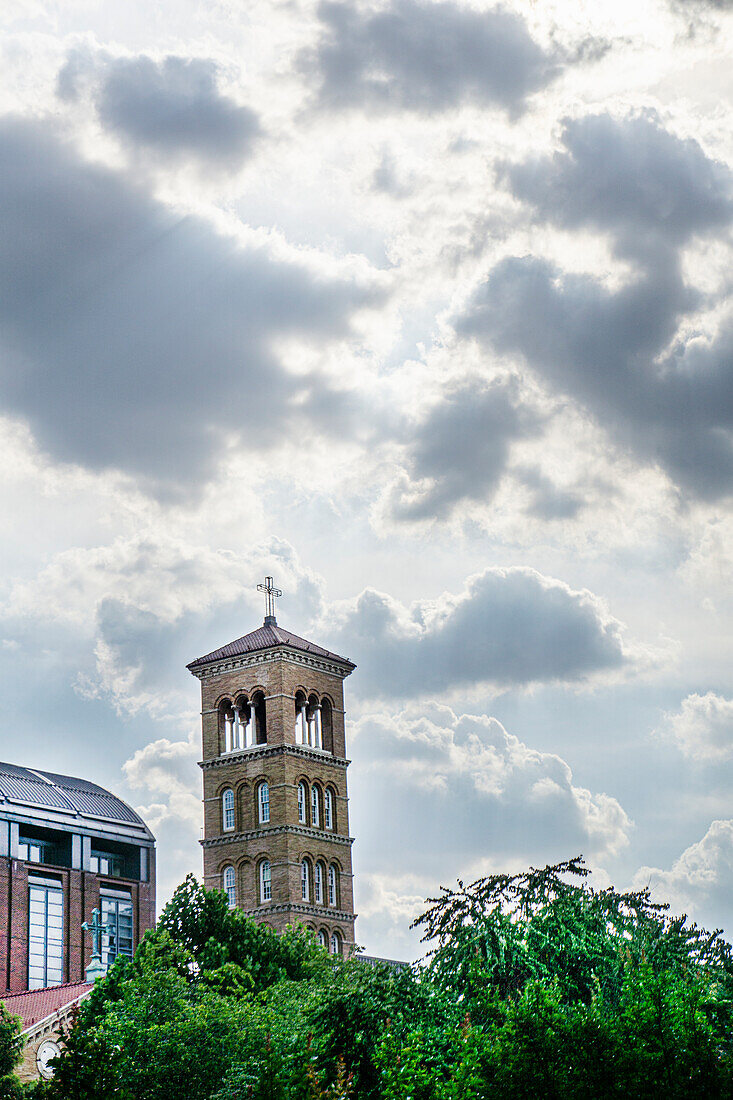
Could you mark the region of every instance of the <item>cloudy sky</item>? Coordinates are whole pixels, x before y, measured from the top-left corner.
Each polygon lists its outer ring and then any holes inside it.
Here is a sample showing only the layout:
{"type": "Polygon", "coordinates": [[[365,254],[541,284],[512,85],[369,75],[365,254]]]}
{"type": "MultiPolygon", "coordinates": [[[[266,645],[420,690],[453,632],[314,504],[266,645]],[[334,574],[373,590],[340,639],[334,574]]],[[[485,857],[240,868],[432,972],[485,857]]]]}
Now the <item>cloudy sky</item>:
{"type": "Polygon", "coordinates": [[[507,0],[253,0],[245,6],[226,0],[5,0],[0,9],[0,507],[4,521],[0,567],[0,759],[92,777],[141,807],[159,839],[161,903],[189,869],[201,872],[198,688],[185,663],[257,626],[263,612],[255,584],[269,572],[283,590],[279,623],[355,660],[359,667],[347,683],[358,939],[369,951],[407,959],[419,951],[407,924],[439,884],[584,853],[601,884],[644,885],[701,921],[733,931],[733,311],[730,307],[733,211],[733,6],[729,0],[507,0]]]}

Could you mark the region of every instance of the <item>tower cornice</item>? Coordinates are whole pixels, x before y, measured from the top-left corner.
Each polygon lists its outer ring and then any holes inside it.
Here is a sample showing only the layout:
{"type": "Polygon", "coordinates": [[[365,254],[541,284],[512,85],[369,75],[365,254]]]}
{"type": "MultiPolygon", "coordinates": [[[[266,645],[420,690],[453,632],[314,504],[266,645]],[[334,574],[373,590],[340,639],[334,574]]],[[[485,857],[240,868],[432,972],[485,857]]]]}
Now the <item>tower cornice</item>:
{"type": "Polygon", "coordinates": [[[236,752],[229,753],[203,761],[199,761],[199,766],[204,770],[225,767],[231,764],[239,764],[248,760],[269,758],[281,755],[292,755],[329,766],[346,769],[350,763],[349,759],[337,757],[328,752],[318,750],[310,747],[291,744],[271,745],[264,744],[260,746],[255,746],[236,752]]]}
{"type": "Polygon", "coordinates": [[[282,824],[284,825],[265,826],[243,832],[222,834],[216,837],[202,839],[199,843],[204,848],[210,848],[226,845],[235,842],[244,842],[260,838],[264,840],[269,837],[282,834],[299,835],[310,839],[332,843],[350,847],[354,842],[354,838],[341,835],[325,830],[311,828],[307,826],[282,824]]]}

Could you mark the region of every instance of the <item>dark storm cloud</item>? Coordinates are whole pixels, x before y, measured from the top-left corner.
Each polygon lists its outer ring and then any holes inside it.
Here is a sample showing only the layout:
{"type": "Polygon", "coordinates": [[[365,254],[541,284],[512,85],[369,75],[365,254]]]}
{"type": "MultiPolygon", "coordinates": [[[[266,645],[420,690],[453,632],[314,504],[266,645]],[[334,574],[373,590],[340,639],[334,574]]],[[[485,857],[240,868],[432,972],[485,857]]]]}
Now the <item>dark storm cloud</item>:
{"type": "Polygon", "coordinates": [[[538,217],[569,229],[587,227],[610,232],[620,253],[636,256],[660,249],[677,249],[693,236],[729,226],[733,212],[733,178],[728,167],[707,157],[697,141],[679,139],[664,129],[654,115],[649,114],[618,120],[604,114],[566,121],[561,138],[564,149],[550,157],[537,158],[504,168],[506,179],[514,196],[535,206],[538,217]]]}
{"type": "Polygon", "coordinates": [[[522,17],[500,7],[482,13],[445,0],[436,3],[423,0],[392,0],[383,8],[370,10],[337,0],[326,0],[318,8],[322,29],[317,45],[300,56],[301,71],[320,80],[318,98],[321,106],[338,108],[349,106],[383,109],[404,109],[428,112],[451,108],[467,102],[498,106],[513,114],[521,112],[528,96],[546,86],[559,71],[559,63],[533,40],[522,17]]]}
{"type": "Polygon", "coordinates": [[[339,422],[340,398],[314,374],[294,379],[284,371],[272,346],[278,338],[295,336],[322,341],[347,334],[352,310],[378,298],[374,291],[345,280],[321,277],[298,263],[274,256],[267,245],[243,247],[195,217],[177,218],[123,175],[84,162],[44,124],[6,118],[0,125],[0,396],[6,411],[28,421],[39,445],[55,458],[96,469],[116,468],[182,492],[206,479],[224,448],[234,441],[256,450],[272,446],[303,417],[324,427],[339,422]]]}
{"type": "Polygon", "coordinates": [[[733,492],[733,341],[728,331],[711,346],[691,344],[659,359],[661,352],[675,335],[678,321],[695,301],[673,269],[642,277],[614,293],[589,276],[565,275],[543,261],[527,257],[502,260],[475,294],[457,329],[462,333],[477,336],[502,353],[517,353],[558,389],[577,399],[614,438],[647,462],[660,465],[677,484],[699,497],[713,499],[733,492]]]}
{"type": "Polygon", "coordinates": [[[411,492],[394,501],[392,512],[396,519],[417,520],[432,518],[446,518],[459,502],[489,500],[497,488],[506,468],[512,443],[537,431],[539,426],[538,416],[522,404],[515,379],[486,385],[478,381],[464,383],[458,388],[445,394],[420,424],[408,449],[408,459],[412,481],[411,492]]]}
{"type": "Polygon", "coordinates": [[[58,92],[63,99],[75,99],[84,80],[92,80],[92,95],[101,124],[128,145],[152,151],[165,160],[197,159],[205,163],[236,168],[246,160],[260,131],[259,120],[253,111],[221,93],[218,86],[218,66],[210,60],[172,56],[156,61],[148,57],[115,58],[76,52],[69,57],[58,78],[58,92]]]}
{"type": "Polygon", "coordinates": [[[467,591],[459,597],[445,597],[436,604],[415,604],[410,612],[378,592],[366,589],[348,610],[335,631],[329,631],[333,648],[344,647],[360,667],[360,690],[383,696],[418,697],[479,685],[520,686],[537,682],[582,681],[596,672],[621,669],[629,660],[621,639],[619,622],[607,619],[590,593],[577,591],[526,568],[488,570],[470,581],[467,591]]]}
{"type": "Polygon", "coordinates": [[[529,162],[505,170],[514,194],[534,204],[539,217],[568,228],[593,228],[609,232],[619,254],[636,257],[639,270],[620,290],[610,290],[592,276],[568,274],[535,257],[508,257],[496,265],[457,323],[458,332],[485,340],[496,352],[518,354],[558,390],[578,400],[619,443],[650,464],[658,464],[686,492],[711,500],[733,492],[733,333],[729,324],[710,343],[697,337],[674,343],[679,323],[702,299],[682,281],[678,252],[694,236],[727,230],[733,213],[730,171],[706,157],[696,142],[680,140],[665,132],[652,117],[615,121],[601,115],[565,125],[564,151],[549,159],[529,162]]]}

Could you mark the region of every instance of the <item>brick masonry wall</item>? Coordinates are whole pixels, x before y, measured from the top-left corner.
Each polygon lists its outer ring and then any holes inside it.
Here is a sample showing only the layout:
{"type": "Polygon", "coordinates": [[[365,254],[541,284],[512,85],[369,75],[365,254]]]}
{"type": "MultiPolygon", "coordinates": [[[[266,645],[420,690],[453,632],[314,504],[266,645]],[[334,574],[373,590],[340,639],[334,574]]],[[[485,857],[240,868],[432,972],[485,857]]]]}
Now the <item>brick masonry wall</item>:
{"type": "Polygon", "coordinates": [[[133,934],[135,948],[146,931],[155,925],[155,853],[150,851],[150,881],[145,883],[120,879],[111,880],[90,872],[27,863],[0,856],[0,991],[21,992],[28,989],[28,874],[50,875],[61,882],[63,896],[64,946],[64,982],[78,982],[84,980],[84,971],[91,953],[90,937],[81,930],[81,923],[92,919],[92,911],[100,905],[100,884],[107,882],[112,888],[130,890],[133,903],[133,934]]]}
{"type": "Polygon", "coordinates": [[[204,881],[209,888],[221,888],[224,867],[235,867],[237,905],[280,932],[289,924],[302,923],[316,931],[339,931],[346,944],[354,944],[352,864],[349,825],[343,687],[343,675],[277,656],[240,668],[230,669],[202,679],[202,723],[204,818],[204,881]],[[266,698],[267,744],[224,756],[221,701],[234,701],[241,695],[251,696],[260,690],[266,698]],[[328,698],[332,709],[334,755],[295,745],[295,698],[298,691],[328,698]],[[313,867],[317,860],[338,867],[339,897],[336,907],[328,907],[327,881],[324,881],[324,904],[316,906],[313,893],[313,867]],[[272,864],[272,902],[261,904],[259,897],[259,863],[266,857],[272,864]],[[270,792],[270,823],[260,825],[258,818],[257,792],[262,779],[268,781],[270,792]],[[235,829],[224,831],[221,795],[227,787],[235,792],[235,829]],[[333,831],[323,829],[323,793],[327,787],[333,792],[335,815],[333,831]],[[310,790],[315,783],[320,792],[321,828],[315,828],[311,821],[310,790]],[[301,896],[301,861],[310,859],[310,899],[305,903],[301,896]],[[305,825],[299,821],[298,783],[305,780],[309,795],[305,825]]]}

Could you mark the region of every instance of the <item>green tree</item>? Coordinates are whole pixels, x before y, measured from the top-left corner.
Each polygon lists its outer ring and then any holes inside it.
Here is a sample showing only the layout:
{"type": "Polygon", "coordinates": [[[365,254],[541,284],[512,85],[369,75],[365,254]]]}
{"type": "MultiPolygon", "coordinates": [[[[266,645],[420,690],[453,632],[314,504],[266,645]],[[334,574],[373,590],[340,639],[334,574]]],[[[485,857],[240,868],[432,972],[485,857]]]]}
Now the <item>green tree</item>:
{"type": "Polygon", "coordinates": [[[23,1041],[21,1034],[21,1022],[18,1017],[12,1015],[0,1001],[0,1100],[9,1100],[21,1095],[21,1086],[14,1072],[22,1057],[23,1041]]]}

